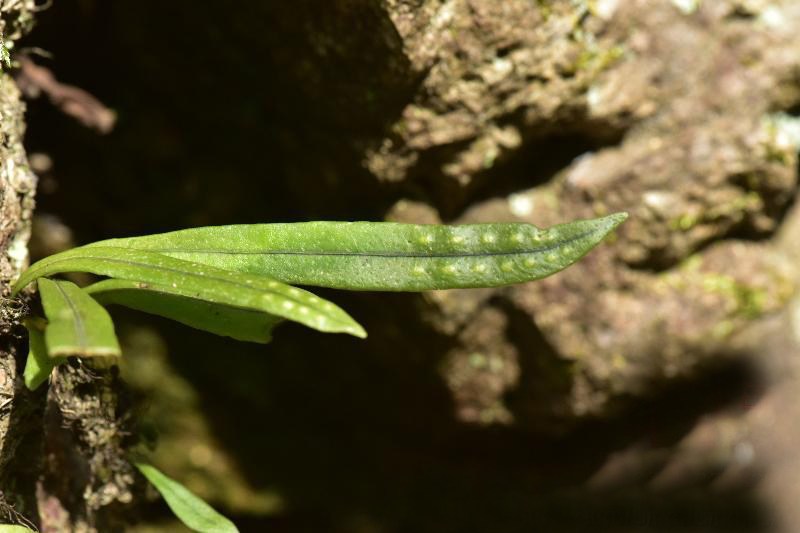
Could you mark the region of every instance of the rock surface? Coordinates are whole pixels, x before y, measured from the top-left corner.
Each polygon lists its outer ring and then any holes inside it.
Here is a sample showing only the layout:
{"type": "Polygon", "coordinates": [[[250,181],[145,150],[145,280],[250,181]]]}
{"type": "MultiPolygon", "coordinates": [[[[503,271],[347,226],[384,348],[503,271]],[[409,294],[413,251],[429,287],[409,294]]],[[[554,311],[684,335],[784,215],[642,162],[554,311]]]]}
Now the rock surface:
{"type": "MultiPolygon", "coordinates": [[[[544,226],[624,209],[632,216],[608,242],[562,273],[537,283],[500,289],[403,295],[338,296],[366,322],[371,337],[363,346],[282,331],[270,348],[272,356],[171,334],[170,362],[204,393],[221,440],[246,430],[230,425],[230,409],[284,430],[238,446],[239,458],[264,462],[248,472],[251,483],[278,490],[282,504],[336,515],[341,531],[390,530],[398,522],[420,532],[426,527],[401,520],[425,508],[438,526],[564,526],[576,504],[614,518],[616,508],[651,511],[669,526],[673,509],[704,509],[691,523],[704,532],[712,522],[758,531],[760,497],[773,501],[790,532],[793,522],[789,476],[792,434],[774,429],[797,386],[795,319],[800,220],[794,205],[800,137],[800,9],[794,1],[544,0],[333,0],[323,16],[313,0],[291,3],[253,3],[219,13],[186,2],[84,3],[85,15],[62,8],[84,31],[72,31],[60,44],[60,68],[120,108],[119,130],[112,142],[73,137],[68,128],[57,124],[34,140],[57,161],[53,181],[66,184],[42,204],[68,222],[79,242],[193,225],[319,218],[381,218],[424,223],[517,220],[544,226]],[[226,383],[219,381],[219,358],[198,362],[193,350],[226,353],[226,383]],[[367,488],[378,482],[392,487],[385,503],[367,488]],[[542,512],[538,523],[518,509],[530,509],[529,494],[542,512]],[[84,190],[103,190],[111,179],[115,189],[93,199],[84,190]],[[307,443],[324,442],[335,461],[307,443]],[[74,154],[92,153],[90,164],[74,154]]],[[[216,456],[222,444],[204,446],[216,456]]]]}
{"type": "MultiPolygon", "coordinates": [[[[14,523],[24,519],[19,510],[20,505],[34,501],[30,496],[31,485],[16,477],[31,470],[30,461],[37,460],[37,455],[26,448],[30,443],[35,428],[26,424],[27,419],[41,412],[41,405],[26,391],[22,382],[20,367],[24,345],[19,321],[25,313],[25,303],[8,300],[9,282],[19,274],[26,264],[36,178],[29,169],[26,153],[22,143],[25,131],[24,104],[9,72],[9,63],[0,64],[0,199],[0,291],[3,297],[0,307],[0,523],[14,523]],[[14,491],[7,490],[16,485],[14,491]]],[[[30,29],[36,6],[32,1],[7,2],[0,4],[0,33],[4,40],[0,45],[0,56],[8,54],[7,49],[12,48],[18,39],[30,29]]]]}
{"type": "MultiPolygon", "coordinates": [[[[441,182],[465,195],[481,181],[502,179],[503,165],[495,173],[493,166],[519,153],[546,157],[533,137],[568,131],[603,137],[605,145],[586,152],[550,176],[530,174],[527,180],[547,182],[504,198],[475,202],[455,221],[521,220],[544,225],[621,210],[632,213],[615,240],[561,274],[537,283],[494,291],[432,295],[429,299],[437,309],[432,320],[444,331],[459,336],[461,346],[452,353],[446,374],[465,420],[510,421],[512,409],[536,427],[611,412],[615,399],[640,396],[677,377],[690,375],[729,350],[735,335],[760,316],[780,310],[793,295],[797,274],[791,257],[771,238],[781,225],[797,186],[797,122],[785,113],[799,103],[797,85],[800,13],[792,3],[759,8],[731,2],[703,3],[689,14],[669,2],[600,2],[577,9],[570,3],[548,3],[546,8],[526,2],[489,3],[464,1],[437,3],[436,20],[443,36],[435,53],[426,45],[428,69],[415,102],[406,107],[377,152],[367,156],[368,168],[404,169],[392,179],[414,180],[439,170],[441,182]],[[534,341],[514,340],[508,317],[542,331],[534,341]],[[503,396],[517,387],[529,397],[510,408],[503,396]],[[399,154],[416,165],[383,164],[399,154]],[[503,144],[495,136],[501,130],[516,142],[503,144]]],[[[400,25],[400,32],[412,48],[422,30],[400,25]]],[[[375,171],[377,180],[391,178],[375,171]]],[[[449,213],[447,202],[436,206],[449,213]]]]}

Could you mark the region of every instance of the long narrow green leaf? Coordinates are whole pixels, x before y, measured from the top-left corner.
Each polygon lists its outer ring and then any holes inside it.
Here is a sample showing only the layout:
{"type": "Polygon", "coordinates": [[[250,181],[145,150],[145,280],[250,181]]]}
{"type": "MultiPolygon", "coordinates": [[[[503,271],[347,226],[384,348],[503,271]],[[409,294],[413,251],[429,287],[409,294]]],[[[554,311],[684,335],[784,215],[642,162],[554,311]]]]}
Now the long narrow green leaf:
{"type": "Polygon", "coordinates": [[[362,327],[340,308],[308,292],[262,276],[231,272],[205,265],[198,264],[147,251],[131,249],[104,247],[82,247],[51,256],[36,263],[26,270],[13,288],[15,293],[36,279],[58,273],[79,271],[162,286],[170,286],[176,295],[204,300],[213,303],[263,312],[298,322],[323,332],[340,332],[362,337],[367,336],[362,327]]]}
{"type": "Polygon", "coordinates": [[[36,323],[31,318],[23,322],[28,332],[29,342],[29,350],[23,377],[26,387],[30,390],[34,390],[47,380],[55,366],[64,362],[65,358],[53,358],[48,355],[43,329],[44,324],[40,325],[36,323]]]}
{"type": "Polygon", "coordinates": [[[53,281],[43,277],[38,283],[45,315],[48,321],[44,336],[49,357],[88,356],[120,356],[121,352],[110,316],[103,307],[76,285],[67,281],[53,281]]]}
{"type": "Polygon", "coordinates": [[[626,213],[617,213],[602,218],[578,221],[541,230],[532,225],[519,223],[462,225],[458,226],[355,222],[315,222],[291,224],[240,225],[197,228],[150,236],[103,241],[89,246],[120,247],[147,250],[232,271],[267,275],[289,284],[312,285],[357,290],[413,291],[437,289],[498,286],[529,281],[545,277],[566,267],[578,260],[628,217],[626,213]]]}
{"type": "Polygon", "coordinates": [[[24,526],[18,525],[0,525],[0,533],[32,533],[35,531],[24,526]]]}
{"type": "Polygon", "coordinates": [[[186,526],[195,531],[203,533],[238,533],[238,529],[230,520],[219,513],[209,505],[178,482],[170,478],[151,465],[139,462],[132,463],[158,491],[174,513],[186,526]]]}
{"type": "Polygon", "coordinates": [[[271,341],[271,331],[274,326],[283,320],[279,317],[259,311],[219,304],[196,298],[183,296],[181,292],[171,286],[116,279],[108,279],[89,286],[83,289],[103,305],[118,304],[174,320],[191,327],[242,341],[265,343],[271,341]]]}

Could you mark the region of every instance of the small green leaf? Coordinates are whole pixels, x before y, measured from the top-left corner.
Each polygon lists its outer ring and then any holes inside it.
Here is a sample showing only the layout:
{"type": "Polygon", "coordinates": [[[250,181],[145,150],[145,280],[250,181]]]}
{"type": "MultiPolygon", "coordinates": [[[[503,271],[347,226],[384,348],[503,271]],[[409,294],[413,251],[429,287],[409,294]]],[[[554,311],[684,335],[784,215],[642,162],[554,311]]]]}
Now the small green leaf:
{"type": "Polygon", "coordinates": [[[103,307],[76,285],[67,281],[53,281],[42,277],[39,281],[39,289],[45,314],[48,322],[44,335],[48,354],[50,358],[74,356],[88,357],[93,356],[120,356],[121,352],[110,316],[103,307]]]}
{"type": "Polygon", "coordinates": [[[195,298],[183,296],[178,290],[169,286],[124,280],[108,279],[89,286],[83,289],[103,305],[118,304],[174,320],[191,327],[242,341],[265,343],[271,341],[271,329],[283,319],[260,311],[219,304],[195,298]]]}
{"type": "Polygon", "coordinates": [[[34,279],[58,273],[79,271],[156,285],[170,287],[175,295],[204,300],[211,303],[263,312],[298,322],[323,332],[341,332],[360,337],[367,336],[362,327],[340,308],[308,292],[263,276],[226,271],[221,269],[177,259],[151,252],[131,249],[104,247],[82,247],[51,256],[36,263],[24,272],[13,288],[15,294],[34,279]]]}
{"type": "Polygon", "coordinates": [[[463,225],[459,226],[356,222],[311,222],[307,223],[243,225],[197,228],[150,236],[102,241],[88,246],[119,247],[147,250],[232,271],[266,275],[289,284],[312,285],[357,290],[414,291],[441,289],[501,286],[543,278],[564,268],[577,261],[627,218],[627,213],[618,213],[597,219],[577,221],[542,230],[528,224],[508,223],[463,225]]]}
{"type": "MultiPolygon", "coordinates": [[[[29,350],[24,371],[24,380],[25,384],[29,390],[34,390],[47,380],[53,368],[59,364],[64,362],[65,358],[52,358],[48,355],[43,330],[44,324],[39,324],[37,320],[33,319],[24,320],[24,324],[28,332],[29,342],[29,350]]],[[[42,323],[45,321],[39,319],[42,323]]]]}
{"type": "Polygon", "coordinates": [[[238,532],[236,526],[227,518],[220,514],[205,502],[176,481],[168,477],[151,465],[139,462],[132,463],[158,491],[175,514],[186,526],[195,531],[203,533],[219,533],[238,532]]]}

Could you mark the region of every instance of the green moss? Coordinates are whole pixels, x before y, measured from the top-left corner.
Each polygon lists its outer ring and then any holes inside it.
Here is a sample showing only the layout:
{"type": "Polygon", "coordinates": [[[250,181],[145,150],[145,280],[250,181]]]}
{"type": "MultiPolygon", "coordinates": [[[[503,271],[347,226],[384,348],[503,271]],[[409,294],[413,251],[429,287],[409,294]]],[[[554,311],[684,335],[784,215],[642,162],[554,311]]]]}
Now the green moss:
{"type": "Polygon", "coordinates": [[[714,327],[712,331],[712,336],[716,339],[723,339],[729,337],[731,333],[733,333],[735,326],[734,322],[731,320],[723,320],[714,327]]]}
{"type": "Polygon", "coordinates": [[[547,20],[552,14],[552,0],[536,0],[536,4],[538,7],[544,19],[547,20]]]}
{"type": "Polygon", "coordinates": [[[700,218],[698,215],[690,214],[683,214],[677,218],[673,219],[668,222],[668,226],[671,230],[676,231],[687,231],[691,229],[696,226],[700,222],[700,218]]]}
{"type": "Polygon", "coordinates": [[[763,123],[763,127],[766,131],[768,139],[764,144],[765,154],[765,158],[768,162],[772,162],[787,165],[794,164],[796,159],[795,154],[800,148],[800,118],[784,113],[775,113],[764,116],[763,123]]]}
{"type": "Polygon", "coordinates": [[[731,314],[735,317],[741,317],[747,319],[753,319],[761,316],[764,312],[766,303],[769,295],[766,289],[752,286],[739,282],[730,276],[716,273],[704,273],[702,281],[702,286],[706,291],[729,296],[735,303],[735,311],[731,314]]]}
{"type": "Polygon", "coordinates": [[[4,40],[0,36],[0,63],[8,68],[11,68],[11,60],[8,48],[4,40]]]}
{"type": "Polygon", "coordinates": [[[672,3],[686,15],[690,15],[696,12],[699,8],[701,4],[701,0],[672,0],[672,3]]]}
{"type": "Polygon", "coordinates": [[[615,46],[608,48],[600,48],[593,44],[589,44],[581,53],[575,63],[574,68],[576,72],[584,71],[588,71],[593,74],[597,74],[605,70],[625,54],[623,46],[615,46]]]}
{"type": "Polygon", "coordinates": [[[497,149],[492,150],[487,150],[484,156],[482,164],[484,169],[489,169],[493,167],[496,161],[499,154],[497,149]]]}
{"type": "Polygon", "coordinates": [[[485,368],[487,365],[487,358],[482,354],[477,352],[470,354],[469,358],[469,362],[471,367],[477,369],[485,368]]]}
{"type": "Polygon", "coordinates": [[[737,324],[761,317],[767,313],[778,309],[792,298],[795,293],[795,286],[791,279],[784,277],[778,272],[774,272],[771,281],[756,284],[744,282],[726,274],[701,270],[703,265],[702,256],[695,254],[685,260],[678,269],[668,272],[658,278],[657,286],[690,295],[695,295],[699,293],[714,294],[722,297],[727,311],[711,329],[710,334],[716,339],[725,338],[733,332],[737,324]]]}
{"type": "Polygon", "coordinates": [[[731,218],[735,218],[742,213],[758,211],[762,209],[763,205],[763,200],[759,194],[753,190],[749,192],[732,200],[732,201],[714,206],[700,213],[687,213],[683,214],[678,217],[668,221],[668,227],[674,231],[688,231],[701,224],[708,223],[712,223],[722,219],[731,218]]]}

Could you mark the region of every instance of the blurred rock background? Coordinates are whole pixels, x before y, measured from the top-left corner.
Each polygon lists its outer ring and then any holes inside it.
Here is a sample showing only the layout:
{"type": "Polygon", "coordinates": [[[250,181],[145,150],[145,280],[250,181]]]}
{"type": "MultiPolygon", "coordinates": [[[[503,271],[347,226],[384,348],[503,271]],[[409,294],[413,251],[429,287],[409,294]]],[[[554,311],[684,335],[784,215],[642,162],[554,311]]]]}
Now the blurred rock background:
{"type": "MultiPolygon", "coordinates": [[[[59,0],[38,16],[38,27],[15,47],[66,83],[85,89],[114,110],[115,127],[84,127],[43,96],[28,103],[26,148],[40,179],[32,251],[39,255],[93,240],[201,225],[319,219],[425,222],[526,221],[542,226],[624,209],[633,215],[615,237],[572,268],[541,282],[501,289],[407,294],[323,293],[343,305],[371,332],[366,342],[282,326],[269,347],[243,345],[131,313],[118,313],[126,355],[123,377],[143,400],[137,403],[144,433],[158,438],[157,464],[235,517],[245,531],[399,532],[404,531],[797,531],[800,527],[799,333],[800,214],[795,207],[800,140],[800,3],[762,0],[350,0],[235,3],[59,0]]],[[[147,506],[140,531],[174,527],[162,504],[147,506]]]]}

